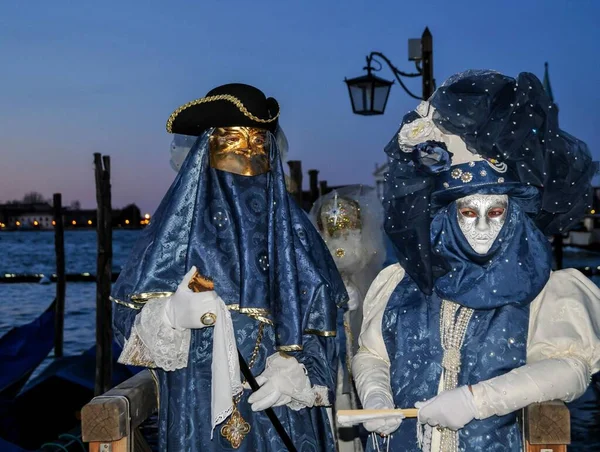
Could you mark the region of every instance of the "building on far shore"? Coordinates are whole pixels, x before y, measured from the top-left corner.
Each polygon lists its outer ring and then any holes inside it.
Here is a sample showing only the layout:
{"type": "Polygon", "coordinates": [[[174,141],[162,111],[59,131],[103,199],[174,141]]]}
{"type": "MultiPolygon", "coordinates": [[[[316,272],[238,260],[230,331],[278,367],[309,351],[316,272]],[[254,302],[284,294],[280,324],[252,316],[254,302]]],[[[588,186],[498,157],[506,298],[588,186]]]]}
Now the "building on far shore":
{"type": "MultiPolygon", "coordinates": [[[[45,201],[38,203],[16,203],[0,204],[0,230],[31,230],[35,229],[48,230],[52,229],[54,225],[53,206],[45,201]]],[[[112,214],[112,222],[113,228],[128,228],[135,229],[145,227],[149,222],[150,218],[149,214],[142,216],[139,208],[135,204],[131,204],[122,209],[113,209],[112,214]]],[[[76,209],[65,207],[63,211],[63,224],[66,229],[96,228],[97,214],[95,209],[76,209]]]]}
{"type": "Polygon", "coordinates": [[[379,199],[383,199],[384,191],[384,182],[385,176],[388,170],[388,163],[385,163],[380,166],[375,163],[375,170],[373,175],[375,182],[375,186],[377,195],[379,199]]]}

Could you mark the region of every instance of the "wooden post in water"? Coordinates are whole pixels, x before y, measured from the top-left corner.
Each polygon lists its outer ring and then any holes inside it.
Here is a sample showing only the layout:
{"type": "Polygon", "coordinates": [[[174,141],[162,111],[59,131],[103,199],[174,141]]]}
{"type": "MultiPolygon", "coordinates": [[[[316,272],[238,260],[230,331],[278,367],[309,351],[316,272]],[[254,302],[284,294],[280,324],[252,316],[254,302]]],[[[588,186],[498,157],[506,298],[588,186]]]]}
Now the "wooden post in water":
{"type": "Polygon", "coordinates": [[[97,204],[97,271],[96,280],[97,284],[96,297],[96,356],[95,395],[97,396],[109,390],[111,386],[112,376],[112,306],[110,300],[112,261],[112,218],[110,172],[110,157],[95,152],[94,156],[97,204]]]}
{"type": "Polygon", "coordinates": [[[63,357],[64,323],[65,300],[66,288],[65,259],[64,236],[64,230],[62,210],[62,197],[60,193],[53,194],[53,208],[55,240],[56,268],[56,273],[57,277],[56,284],[56,298],[55,311],[56,309],[55,324],[54,357],[63,357]]]}
{"type": "Polygon", "coordinates": [[[563,248],[564,244],[563,241],[563,237],[561,233],[554,235],[553,240],[554,254],[556,266],[556,270],[561,270],[563,267],[563,248]]]}
{"type": "Polygon", "coordinates": [[[292,180],[293,185],[295,189],[293,196],[299,206],[302,206],[303,199],[302,184],[302,174],[301,161],[291,160],[287,162],[289,166],[290,170],[290,177],[292,180]]]}

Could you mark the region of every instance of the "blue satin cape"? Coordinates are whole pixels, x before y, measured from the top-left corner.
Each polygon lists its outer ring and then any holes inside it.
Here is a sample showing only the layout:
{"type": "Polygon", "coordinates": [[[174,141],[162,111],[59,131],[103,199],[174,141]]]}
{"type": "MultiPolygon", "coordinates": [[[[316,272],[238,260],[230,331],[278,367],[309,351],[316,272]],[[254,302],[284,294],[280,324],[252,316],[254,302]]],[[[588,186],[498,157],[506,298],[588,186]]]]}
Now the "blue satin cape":
{"type": "Polygon", "coordinates": [[[277,347],[286,350],[302,348],[302,336],[305,331],[331,335],[336,329],[337,307],[343,305],[347,297],[344,285],[327,248],[305,213],[299,208],[286,191],[284,175],[275,139],[271,137],[271,171],[263,175],[248,177],[220,171],[208,166],[208,144],[209,130],[201,137],[190,151],[173,183],[135,246],[114,287],[112,298],[127,303],[138,304],[153,296],[174,292],[185,274],[194,264],[202,275],[212,278],[217,294],[232,308],[275,325],[277,347]]]}

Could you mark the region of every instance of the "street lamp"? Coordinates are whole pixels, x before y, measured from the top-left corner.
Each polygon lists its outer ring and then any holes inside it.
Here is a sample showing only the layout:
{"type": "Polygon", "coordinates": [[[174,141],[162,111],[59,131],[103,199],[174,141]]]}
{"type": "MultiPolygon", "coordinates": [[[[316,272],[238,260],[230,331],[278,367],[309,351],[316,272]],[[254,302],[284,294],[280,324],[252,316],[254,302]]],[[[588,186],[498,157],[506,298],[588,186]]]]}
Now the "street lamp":
{"type": "Polygon", "coordinates": [[[384,113],[391,87],[394,82],[383,79],[372,74],[373,71],[380,71],[383,66],[380,60],[386,63],[393,73],[400,85],[408,95],[418,100],[424,100],[429,98],[433,92],[435,83],[433,76],[433,68],[432,35],[427,27],[423,33],[421,39],[409,39],[409,60],[415,61],[417,73],[406,73],[395,67],[387,57],[380,52],[371,52],[366,58],[368,65],[362,69],[367,70],[367,75],[345,80],[349,92],[353,113],[366,116],[379,115],[384,113]],[[422,97],[413,94],[403,82],[402,77],[413,78],[422,76],[422,97]],[[375,68],[372,63],[378,63],[375,68]]]}
{"type": "Polygon", "coordinates": [[[367,75],[345,80],[347,84],[352,105],[353,113],[361,115],[376,115],[383,114],[386,106],[391,86],[394,82],[372,75],[369,57],[367,57],[367,75]]]}

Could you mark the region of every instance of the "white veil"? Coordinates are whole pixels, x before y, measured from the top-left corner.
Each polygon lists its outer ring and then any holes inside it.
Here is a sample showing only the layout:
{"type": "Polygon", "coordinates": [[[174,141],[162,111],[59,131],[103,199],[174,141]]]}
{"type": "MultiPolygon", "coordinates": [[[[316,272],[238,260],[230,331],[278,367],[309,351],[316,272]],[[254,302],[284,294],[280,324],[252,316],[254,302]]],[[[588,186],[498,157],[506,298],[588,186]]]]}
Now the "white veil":
{"type": "Polygon", "coordinates": [[[319,216],[324,205],[336,197],[349,199],[357,203],[360,209],[361,228],[359,240],[348,244],[360,248],[354,251],[360,256],[360,261],[349,269],[344,266],[343,259],[332,253],[334,259],[342,275],[351,280],[364,298],[371,283],[382,269],[386,256],[383,226],[383,208],[374,188],[369,186],[361,185],[348,185],[335,190],[317,199],[312,208],[309,215],[313,223],[329,246],[331,242],[326,231],[321,230],[319,226],[319,216]]]}

